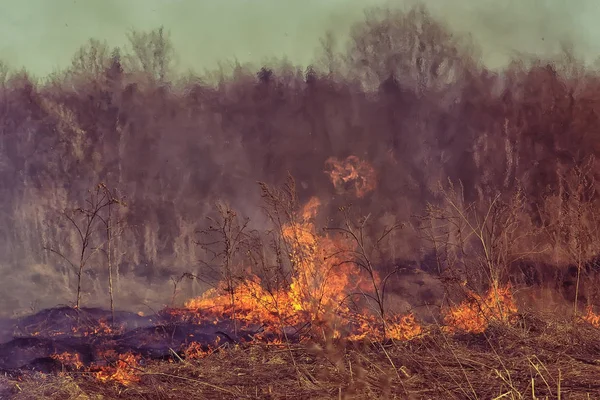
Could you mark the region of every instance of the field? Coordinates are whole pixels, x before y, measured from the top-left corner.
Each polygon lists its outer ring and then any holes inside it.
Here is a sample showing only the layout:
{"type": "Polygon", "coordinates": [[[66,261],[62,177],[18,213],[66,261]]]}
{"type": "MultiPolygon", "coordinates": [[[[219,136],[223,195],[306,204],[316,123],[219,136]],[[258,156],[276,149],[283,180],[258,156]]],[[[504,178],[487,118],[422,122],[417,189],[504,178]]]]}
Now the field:
{"type": "Polygon", "coordinates": [[[583,321],[576,323],[544,319],[531,315],[522,315],[515,326],[491,325],[484,333],[451,335],[436,326],[426,328],[422,335],[409,341],[344,343],[336,340],[277,344],[255,343],[226,345],[213,351],[172,357],[119,366],[120,375],[106,381],[101,380],[92,372],[78,371],[67,364],[68,372],[47,375],[40,373],[27,374],[18,379],[4,377],[0,382],[2,398],[27,399],[39,398],[56,399],[286,399],[382,399],[594,399],[600,392],[597,375],[600,371],[600,334],[598,329],[583,321]],[[122,384],[125,377],[134,381],[122,384]]]}

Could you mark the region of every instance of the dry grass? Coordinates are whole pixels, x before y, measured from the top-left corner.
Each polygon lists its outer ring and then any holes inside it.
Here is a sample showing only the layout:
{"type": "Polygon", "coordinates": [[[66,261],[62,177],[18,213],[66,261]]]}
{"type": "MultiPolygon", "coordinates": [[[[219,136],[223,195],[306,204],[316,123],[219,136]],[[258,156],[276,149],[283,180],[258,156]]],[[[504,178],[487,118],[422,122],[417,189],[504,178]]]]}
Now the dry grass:
{"type": "Polygon", "coordinates": [[[410,342],[382,344],[373,343],[353,344],[333,343],[319,344],[300,344],[281,347],[257,344],[231,347],[196,360],[152,361],[140,368],[141,383],[127,387],[99,382],[86,373],[24,376],[17,381],[5,378],[0,384],[0,397],[19,399],[241,399],[352,399],[587,399],[596,398],[600,392],[600,331],[588,325],[551,321],[532,316],[524,316],[518,327],[491,326],[484,334],[449,336],[435,326],[426,335],[410,342]]]}

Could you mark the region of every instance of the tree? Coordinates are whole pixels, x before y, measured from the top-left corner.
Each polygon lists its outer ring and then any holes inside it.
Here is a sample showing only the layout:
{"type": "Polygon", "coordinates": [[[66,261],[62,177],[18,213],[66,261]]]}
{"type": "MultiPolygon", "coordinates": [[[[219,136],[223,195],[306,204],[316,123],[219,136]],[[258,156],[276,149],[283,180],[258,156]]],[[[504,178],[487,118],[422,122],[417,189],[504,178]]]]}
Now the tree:
{"type": "Polygon", "coordinates": [[[143,72],[154,81],[161,84],[166,82],[172,66],[174,54],[174,49],[171,41],[169,32],[166,32],[162,26],[157,29],[147,32],[141,32],[133,31],[128,36],[132,53],[126,57],[129,69],[132,71],[139,71],[143,72]]]}
{"type": "Polygon", "coordinates": [[[412,89],[417,94],[432,90],[437,91],[445,90],[460,80],[465,71],[472,67],[474,63],[470,54],[473,50],[472,45],[463,37],[453,34],[445,25],[433,18],[424,6],[420,5],[413,8],[407,13],[399,10],[383,9],[372,9],[367,13],[365,21],[359,23],[354,26],[351,35],[351,41],[346,54],[346,59],[354,77],[361,81],[367,89],[377,88],[379,84],[392,75],[402,79],[401,84],[412,89]]]}
{"type": "Polygon", "coordinates": [[[107,254],[109,278],[109,288],[111,299],[111,309],[114,313],[112,293],[112,254],[111,243],[113,239],[114,227],[112,209],[114,205],[124,205],[124,202],[114,195],[104,184],[100,182],[94,190],[90,190],[84,206],[64,211],[61,215],[75,231],[78,239],[78,245],[73,249],[74,255],[70,257],[66,254],[54,247],[44,246],[44,249],[55,254],[65,261],[76,271],[77,281],[75,308],[79,308],[81,303],[82,277],[91,258],[102,250],[107,254]],[[104,227],[107,236],[103,239],[98,228],[100,222],[104,227]]]}

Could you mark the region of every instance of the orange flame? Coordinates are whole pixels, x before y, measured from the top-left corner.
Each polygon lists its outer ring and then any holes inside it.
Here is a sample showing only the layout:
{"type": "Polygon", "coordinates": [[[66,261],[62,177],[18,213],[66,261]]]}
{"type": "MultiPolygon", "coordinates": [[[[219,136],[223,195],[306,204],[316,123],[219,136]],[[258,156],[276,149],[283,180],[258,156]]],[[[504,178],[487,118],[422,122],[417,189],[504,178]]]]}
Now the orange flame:
{"type": "Polygon", "coordinates": [[[593,310],[593,307],[589,304],[586,309],[586,313],[582,318],[584,321],[590,324],[596,328],[600,328],[600,315],[596,314],[593,310]]]}
{"type": "MultiPolygon", "coordinates": [[[[185,305],[186,309],[194,312],[197,318],[217,320],[234,316],[238,320],[262,325],[266,325],[265,334],[279,332],[278,327],[308,323],[315,329],[328,324],[333,326],[334,337],[340,337],[344,329],[351,339],[360,339],[368,336],[375,337],[383,337],[382,322],[376,318],[367,314],[351,312],[345,300],[354,293],[368,291],[371,283],[363,279],[360,268],[349,260],[348,255],[354,248],[353,242],[345,238],[318,234],[314,222],[320,203],[317,198],[312,198],[294,219],[282,228],[282,236],[288,246],[293,275],[288,288],[272,291],[265,290],[259,277],[253,276],[246,279],[235,288],[232,293],[227,293],[225,284],[206,292],[203,296],[189,300],[185,305]]],[[[390,337],[406,340],[417,336],[421,333],[421,328],[414,320],[414,316],[410,315],[399,319],[386,321],[390,337]]]]}
{"type": "MultiPolygon", "coordinates": [[[[114,365],[99,367],[97,371],[93,374],[98,381],[105,383],[108,382],[116,382],[126,386],[131,385],[140,381],[139,370],[139,364],[140,356],[129,353],[118,355],[117,359],[114,365]]],[[[110,356],[114,356],[114,351],[110,351],[105,355],[110,356]]]]}
{"type": "Polygon", "coordinates": [[[76,369],[80,369],[84,367],[84,365],[80,357],[79,353],[72,354],[67,352],[57,353],[51,355],[51,358],[59,362],[64,366],[74,367],[76,369]]]}
{"type": "MultiPolygon", "coordinates": [[[[205,350],[200,343],[196,342],[190,342],[187,346],[183,346],[183,353],[186,359],[200,359],[208,356],[212,354],[216,351],[217,347],[208,345],[205,350]]],[[[215,343],[217,346],[220,341],[220,336],[215,343]]]]}
{"type": "Polygon", "coordinates": [[[368,163],[353,155],[348,157],[343,161],[333,157],[329,158],[326,162],[326,166],[329,171],[327,172],[336,190],[341,193],[348,191],[352,192],[356,197],[361,198],[376,188],[376,176],[375,169],[368,163]]]}
{"type": "Polygon", "coordinates": [[[421,335],[423,332],[421,325],[416,322],[414,315],[411,313],[404,316],[392,318],[388,323],[387,330],[388,337],[392,339],[402,341],[406,341],[411,340],[421,335]]]}
{"type": "Polygon", "coordinates": [[[494,284],[485,297],[472,292],[468,293],[468,299],[456,307],[451,307],[444,319],[446,324],[446,330],[450,332],[455,332],[459,331],[473,333],[480,333],[484,332],[492,321],[499,321],[512,323],[518,311],[514,300],[510,286],[500,287],[494,284]]]}
{"type": "Polygon", "coordinates": [[[100,319],[96,326],[82,326],[72,327],[72,332],[77,335],[89,336],[108,335],[122,333],[123,329],[122,326],[114,329],[109,325],[106,319],[100,319]]]}

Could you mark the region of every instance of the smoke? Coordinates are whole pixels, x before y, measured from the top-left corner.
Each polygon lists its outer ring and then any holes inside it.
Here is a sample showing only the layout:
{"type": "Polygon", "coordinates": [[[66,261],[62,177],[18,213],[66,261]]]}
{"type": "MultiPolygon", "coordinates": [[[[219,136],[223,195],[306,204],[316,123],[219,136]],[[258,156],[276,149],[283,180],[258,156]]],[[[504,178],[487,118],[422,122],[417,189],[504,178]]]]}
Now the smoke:
{"type": "MultiPolygon", "coordinates": [[[[68,28],[106,39],[108,45],[92,41],[79,53],[81,62],[37,85],[24,73],[12,73],[1,89],[0,189],[4,200],[0,221],[2,289],[0,295],[4,314],[73,302],[77,278],[77,256],[81,245],[77,230],[60,215],[66,209],[86,207],[87,191],[102,180],[128,197],[128,208],[122,212],[128,228],[114,242],[116,306],[126,308],[160,307],[171,302],[175,278],[187,271],[199,276],[210,259],[197,243],[199,233],[215,215],[214,202],[225,201],[260,232],[272,228],[263,212],[258,180],[275,187],[284,183],[289,173],[296,178],[300,206],[314,195],[324,203],[322,220],[332,225],[342,223],[338,208],[350,203],[358,216],[371,215],[373,238],[386,225],[407,221],[407,228],[397,234],[380,263],[422,262],[427,249],[414,222],[428,203],[439,202],[438,182],[462,181],[466,201],[478,201],[498,192],[509,193],[522,184],[533,203],[558,192],[557,153],[581,156],[581,149],[594,154],[583,132],[595,132],[597,121],[584,117],[588,110],[563,104],[569,93],[561,72],[548,67],[506,67],[509,59],[520,53],[551,57],[568,42],[591,59],[592,42],[579,18],[591,12],[587,2],[576,8],[560,3],[515,2],[511,7],[490,2],[473,5],[468,2],[427,4],[442,23],[431,19],[426,11],[407,8],[407,12],[375,12],[361,18],[364,2],[309,2],[298,10],[270,2],[227,4],[218,9],[185,2],[147,4],[112,2],[94,5],[105,18],[118,13],[109,30],[104,23],[86,24],[81,3],[63,15],[58,1],[51,12],[68,19],[68,28]],[[326,172],[327,160],[348,160],[349,155],[370,163],[378,182],[362,197],[336,189],[326,172]],[[243,54],[230,70],[182,77],[181,71],[192,65],[199,70],[225,58],[243,54]],[[155,28],[159,20],[167,29],[153,31],[115,52],[112,46],[121,45],[125,25],[155,28]],[[338,38],[335,48],[315,49],[327,29],[338,38]],[[227,15],[231,30],[221,34],[223,22],[215,14],[227,15]],[[498,76],[479,63],[481,56],[488,66],[504,68],[498,76]],[[182,15],[196,16],[193,30],[191,22],[178,23],[182,15]],[[267,54],[277,57],[262,66],[257,62],[267,54]],[[564,143],[566,130],[578,139],[564,143]],[[172,60],[167,49],[172,44],[176,54],[172,60]],[[50,246],[62,255],[43,251],[50,246]],[[529,115],[520,113],[527,104],[529,115]],[[522,87],[532,88],[524,96],[522,87]]],[[[87,266],[83,281],[83,304],[107,305],[105,260],[99,251],[87,266]]],[[[23,57],[8,60],[11,65],[26,64],[33,72],[48,73],[49,63],[32,61],[35,48],[23,38],[14,41],[23,57]]],[[[179,285],[179,299],[200,294],[207,286],[194,280],[179,285]]],[[[45,52],[55,51],[57,29],[47,24],[41,28],[51,30],[45,52]]],[[[58,53],[36,53],[35,59],[60,60],[58,53]]],[[[60,51],[68,52],[71,41],[90,35],[70,35],[60,51]]]]}

